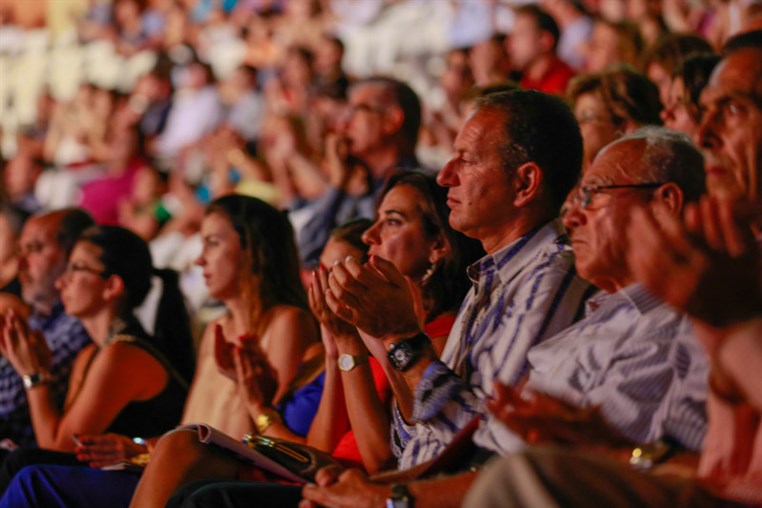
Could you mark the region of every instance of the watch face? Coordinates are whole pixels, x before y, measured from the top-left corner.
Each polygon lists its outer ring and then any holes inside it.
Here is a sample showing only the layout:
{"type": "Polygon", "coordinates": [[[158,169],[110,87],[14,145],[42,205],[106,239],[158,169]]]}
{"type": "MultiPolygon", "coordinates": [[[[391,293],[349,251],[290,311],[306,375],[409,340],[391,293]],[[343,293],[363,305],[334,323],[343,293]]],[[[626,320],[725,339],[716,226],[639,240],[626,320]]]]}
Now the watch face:
{"type": "Polygon", "coordinates": [[[410,351],[403,347],[397,347],[393,352],[394,360],[399,364],[405,364],[411,355],[410,351]]]}
{"type": "Polygon", "coordinates": [[[341,370],[345,371],[349,371],[353,369],[356,365],[354,359],[351,355],[347,354],[342,354],[338,360],[338,365],[341,370]]]}

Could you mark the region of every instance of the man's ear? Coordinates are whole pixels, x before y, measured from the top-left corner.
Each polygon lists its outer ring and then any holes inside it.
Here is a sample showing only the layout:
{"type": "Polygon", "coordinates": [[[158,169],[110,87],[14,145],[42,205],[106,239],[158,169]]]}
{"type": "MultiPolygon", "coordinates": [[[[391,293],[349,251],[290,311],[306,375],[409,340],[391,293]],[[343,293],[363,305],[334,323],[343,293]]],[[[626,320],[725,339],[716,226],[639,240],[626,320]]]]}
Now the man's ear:
{"type": "Polygon", "coordinates": [[[654,191],[652,203],[659,204],[659,207],[652,207],[653,214],[664,213],[659,210],[667,210],[671,215],[678,216],[681,214],[684,204],[684,196],[682,191],[676,183],[672,182],[667,182],[654,191]]]}
{"type": "Polygon", "coordinates": [[[518,167],[514,172],[513,181],[515,195],[513,204],[517,207],[525,206],[538,198],[541,191],[541,187],[543,179],[543,173],[541,168],[534,162],[527,162],[518,167]]]}
{"type": "Polygon", "coordinates": [[[106,279],[103,291],[103,298],[108,301],[117,299],[121,297],[125,292],[125,285],[123,279],[118,275],[111,275],[106,279]]]}

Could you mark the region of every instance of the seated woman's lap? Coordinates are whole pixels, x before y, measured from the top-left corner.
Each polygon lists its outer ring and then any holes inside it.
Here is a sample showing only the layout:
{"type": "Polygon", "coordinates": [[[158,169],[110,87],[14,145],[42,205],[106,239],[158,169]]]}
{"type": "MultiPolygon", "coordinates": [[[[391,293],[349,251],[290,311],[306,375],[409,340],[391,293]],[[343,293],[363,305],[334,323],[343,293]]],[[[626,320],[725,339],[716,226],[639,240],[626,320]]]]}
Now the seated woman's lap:
{"type": "Polygon", "coordinates": [[[130,472],[108,471],[86,467],[75,467],[43,465],[25,467],[17,473],[0,501],[0,508],[20,507],[35,508],[98,508],[106,506],[116,508],[129,506],[134,491],[139,479],[138,475],[130,472]]]}
{"type": "Polygon", "coordinates": [[[72,466],[81,466],[84,464],[77,460],[75,454],[60,452],[38,448],[18,448],[7,455],[4,459],[0,468],[0,495],[6,490],[16,474],[23,468],[31,465],[46,464],[72,466]]]}

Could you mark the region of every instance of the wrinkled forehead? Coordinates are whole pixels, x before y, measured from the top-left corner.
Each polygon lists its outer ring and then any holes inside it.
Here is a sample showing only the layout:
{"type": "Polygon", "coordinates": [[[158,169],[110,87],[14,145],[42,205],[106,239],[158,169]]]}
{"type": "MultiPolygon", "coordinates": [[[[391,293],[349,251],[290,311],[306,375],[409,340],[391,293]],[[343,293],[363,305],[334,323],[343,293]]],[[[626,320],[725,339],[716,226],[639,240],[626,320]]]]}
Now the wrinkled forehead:
{"type": "Polygon", "coordinates": [[[57,230],[58,222],[50,217],[33,217],[27,221],[22,230],[21,239],[22,243],[38,242],[47,244],[50,243],[57,245],[57,230]]]}
{"type": "Polygon", "coordinates": [[[388,103],[388,92],[387,87],[380,83],[367,82],[369,83],[359,83],[350,88],[348,95],[349,102],[352,104],[361,104],[384,105],[388,103]]]}
{"type": "Polygon", "coordinates": [[[701,104],[707,106],[730,97],[744,97],[750,99],[762,110],[762,48],[747,48],[736,51],[721,61],[712,74],[709,82],[702,93],[700,100],[701,104]]]}
{"type": "Polygon", "coordinates": [[[595,158],[591,166],[583,175],[582,185],[599,185],[629,183],[636,180],[644,170],[642,161],[646,145],[644,140],[636,139],[627,139],[629,140],[616,141],[600,151],[595,158]]]}

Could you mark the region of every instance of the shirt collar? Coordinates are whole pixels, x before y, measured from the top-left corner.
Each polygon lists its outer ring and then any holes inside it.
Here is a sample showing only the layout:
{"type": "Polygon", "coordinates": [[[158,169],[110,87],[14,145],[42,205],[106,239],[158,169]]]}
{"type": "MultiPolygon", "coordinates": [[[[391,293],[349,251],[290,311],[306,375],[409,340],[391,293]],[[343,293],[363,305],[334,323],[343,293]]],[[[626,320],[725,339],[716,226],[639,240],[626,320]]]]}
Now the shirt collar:
{"type": "Polygon", "coordinates": [[[595,311],[611,299],[623,299],[630,303],[641,315],[645,314],[664,303],[664,302],[650,292],[640,283],[634,283],[614,293],[607,293],[601,290],[586,301],[587,316],[595,311]]]}
{"type": "Polygon", "coordinates": [[[553,243],[561,245],[568,245],[568,238],[559,219],[555,219],[530,231],[518,239],[493,254],[488,254],[467,268],[467,273],[473,284],[477,285],[480,279],[490,272],[494,272],[502,284],[514,278],[537,254],[537,249],[544,245],[553,243]]]}
{"type": "Polygon", "coordinates": [[[36,311],[33,312],[29,318],[29,322],[33,329],[45,329],[61,315],[65,311],[62,302],[58,301],[52,306],[50,314],[44,315],[36,311]]]}

